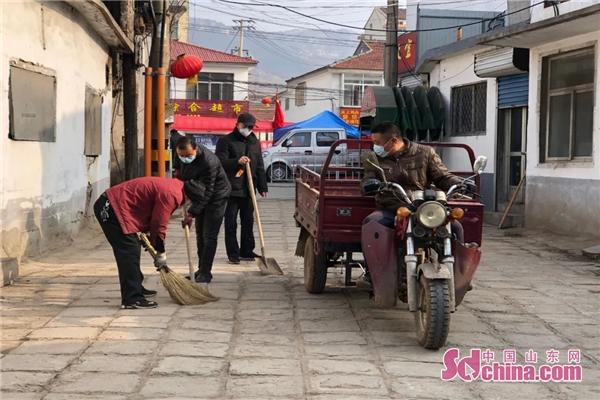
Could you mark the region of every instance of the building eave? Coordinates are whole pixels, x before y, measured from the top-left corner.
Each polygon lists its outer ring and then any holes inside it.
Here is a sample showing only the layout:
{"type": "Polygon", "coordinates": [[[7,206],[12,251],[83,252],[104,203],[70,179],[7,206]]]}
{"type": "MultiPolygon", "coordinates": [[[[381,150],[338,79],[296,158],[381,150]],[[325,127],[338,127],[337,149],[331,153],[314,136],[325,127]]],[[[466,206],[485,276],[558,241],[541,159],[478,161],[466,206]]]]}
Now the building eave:
{"type": "Polygon", "coordinates": [[[134,53],[134,44],[126,35],[112,16],[104,4],[99,0],[86,0],[84,1],[66,1],[69,5],[77,10],[86,20],[89,24],[108,46],[114,49],[120,50],[127,53],[134,53]]]}

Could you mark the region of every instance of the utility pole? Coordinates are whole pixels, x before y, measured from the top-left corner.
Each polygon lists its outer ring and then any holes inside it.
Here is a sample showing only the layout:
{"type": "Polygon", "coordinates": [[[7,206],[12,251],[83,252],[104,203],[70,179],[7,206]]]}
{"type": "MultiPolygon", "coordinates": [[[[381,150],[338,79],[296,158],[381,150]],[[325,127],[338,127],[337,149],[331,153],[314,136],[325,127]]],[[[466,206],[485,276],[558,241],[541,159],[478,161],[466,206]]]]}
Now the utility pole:
{"type": "Polygon", "coordinates": [[[249,19],[242,19],[238,20],[233,20],[234,24],[235,23],[240,25],[233,28],[239,31],[239,45],[237,49],[238,54],[240,57],[244,57],[243,53],[244,49],[243,50],[244,44],[244,33],[245,29],[250,29],[252,28],[251,24],[253,24],[255,20],[249,19]]]}
{"type": "MultiPolygon", "coordinates": [[[[123,94],[122,92],[123,104],[124,134],[125,139],[124,144],[125,180],[129,180],[139,176],[138,132],[137,115],[137,96],[138,98],[135,58],[135,49],[133,54],[123,54],[122,58],[123,70],[123,94]]],[[[121,27],[128,38],[135,42],[134,23],[134,0],[126,0],[121,2],[121,14],[120,23],[121,27]]]]}
{"type": "Polygon", "coordinates": [[[387,0],[387,10],[386,39],[384,57],[384,80],[386,86],[396,87],[398,82],[398,11],[398,0],[387,0]]]}

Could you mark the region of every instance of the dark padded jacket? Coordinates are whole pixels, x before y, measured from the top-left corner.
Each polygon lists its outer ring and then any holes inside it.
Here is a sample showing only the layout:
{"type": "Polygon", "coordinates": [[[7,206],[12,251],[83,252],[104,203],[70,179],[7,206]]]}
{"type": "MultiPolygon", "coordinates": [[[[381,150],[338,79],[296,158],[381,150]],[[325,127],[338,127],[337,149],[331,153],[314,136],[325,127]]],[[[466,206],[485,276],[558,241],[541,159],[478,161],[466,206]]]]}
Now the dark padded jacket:
{"type": "Polygon", "coordinates": [[[255,188],[262,193],[268,191],[267,183],[267,179],[264,167],[260,142],[253,133],[246,138],[235,129],[234,131],[220,139],[216,146],[215,154],[219,158],[232,186],[231,197],[245,197],[249,196],[247,179],[245,172],[240,175],[240,171],[245,171],[243,166],[238,163],[239,159],[243,156],[249,156],[255,188]]]}
{"type": "MultiPolygon", "coordinates": [[[[378,156],[374,152],[370,152],[363,156],[362,163],[364,170],[364,177],[361,183],[361,190],[368,179],[374,179],[383,180],[379,172],[365,160],[369,160],[383,169],[389,182],[399,183],[407,192],[427,189],[431,183],[441,190],[447,191],[454,184],[458,184],[462,182],[460,178],[452,174],[444,164],[439,156],[432,147],[415,143],[403,138],[406,146],[397,154],[383,158],[378,156]]],[[[377,207],[385,209],[394,209],[404,204],[392,193],[384,191],[375,196],[377,207]]]]}
{"type": "Polygon", "coordinates": [[[192,163],[188,164],[180,163],[179,174],[178,178],[184,181],[184,191],[186,195],[192,203],[188,211],[192,215],[197,216],[201,213],[206,205],[210,202],[222,199],[229,197],[231,190],[231,186],[218,158],[212,152],[202,145],[198,145],[196,158],[192,163]]]}

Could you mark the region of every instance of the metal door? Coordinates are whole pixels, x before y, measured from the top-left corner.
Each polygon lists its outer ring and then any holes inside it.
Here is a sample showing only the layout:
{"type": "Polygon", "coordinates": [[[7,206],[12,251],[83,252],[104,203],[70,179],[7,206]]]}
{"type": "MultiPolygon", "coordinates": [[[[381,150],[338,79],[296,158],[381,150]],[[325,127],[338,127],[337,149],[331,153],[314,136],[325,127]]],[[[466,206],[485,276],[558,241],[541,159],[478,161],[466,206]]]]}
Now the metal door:
{"type": "MultiPolygon", "coordinates": [[[[497,202],[496,207],[497,211],[503,211],[512,196],[525,172],[526,162],[526,139],[527,107],[514,107],[510,108],[499,109],[498,118],[498,136],[497,157],[496,198],[497,202]]],[[[524,202],[524,189],[523,187],[515,201],[514,212],[520,212],[519,208],[524,202]]]]}

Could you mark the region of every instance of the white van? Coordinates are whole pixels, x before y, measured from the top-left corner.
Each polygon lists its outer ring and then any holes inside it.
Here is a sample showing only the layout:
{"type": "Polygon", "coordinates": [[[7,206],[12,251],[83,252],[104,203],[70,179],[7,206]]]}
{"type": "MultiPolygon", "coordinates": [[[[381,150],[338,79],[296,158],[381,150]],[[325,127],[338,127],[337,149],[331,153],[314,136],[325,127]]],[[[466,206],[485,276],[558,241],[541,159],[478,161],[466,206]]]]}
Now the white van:
{"type": "Polygon", "coordinates": [[[269,148],[263,152],[264,163],[268,179],[272,182],[278,182],[289,181],[293,179],[295,167],[299,165],[305,166],[318,172],[323,164],[329,152],[331,145],[337,141],[346,138],[346,133],[344,129],[313,129],[299,128],[290,131],[282,137],[269,148]]]}

